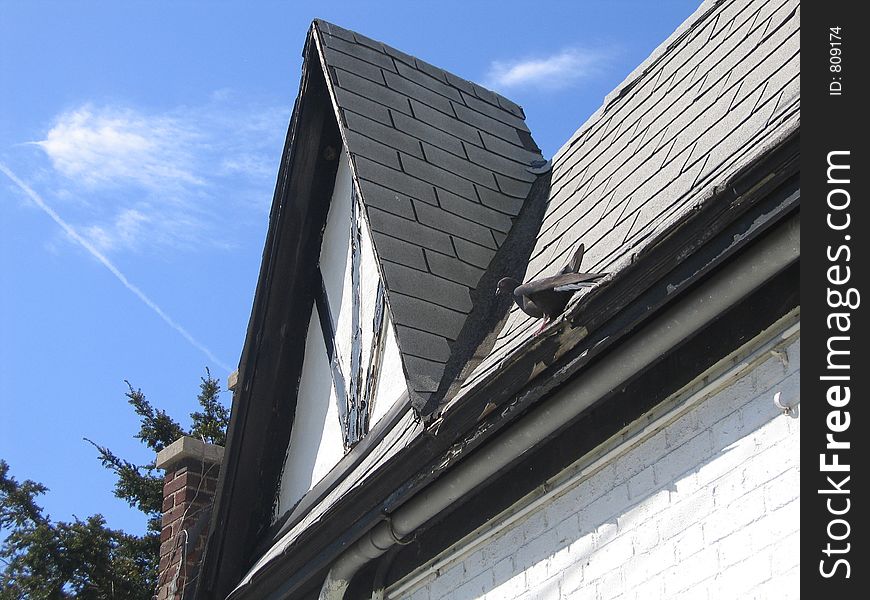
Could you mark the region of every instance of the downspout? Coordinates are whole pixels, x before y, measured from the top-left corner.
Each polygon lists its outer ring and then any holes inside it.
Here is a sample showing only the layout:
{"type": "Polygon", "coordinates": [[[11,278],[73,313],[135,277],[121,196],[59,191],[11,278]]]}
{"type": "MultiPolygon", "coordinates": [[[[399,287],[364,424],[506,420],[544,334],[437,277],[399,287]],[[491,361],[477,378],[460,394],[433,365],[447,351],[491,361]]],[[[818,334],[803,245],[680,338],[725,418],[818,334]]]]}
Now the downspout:
{"type": "Polygon", "coordinates": [[[469,492],[578,415],[602,397],[720,315],[800,257],[799,216],[792,216],[751,247],[736,262],[726,266],[613,352],[583,374],[570,393],[558,393],[496,439],[466,459],[365,534],[334,562],[320,591],[319,600],[342,600],[352,578],[366,563],[380,556],[435,516],[459,501],[469,492]]]}

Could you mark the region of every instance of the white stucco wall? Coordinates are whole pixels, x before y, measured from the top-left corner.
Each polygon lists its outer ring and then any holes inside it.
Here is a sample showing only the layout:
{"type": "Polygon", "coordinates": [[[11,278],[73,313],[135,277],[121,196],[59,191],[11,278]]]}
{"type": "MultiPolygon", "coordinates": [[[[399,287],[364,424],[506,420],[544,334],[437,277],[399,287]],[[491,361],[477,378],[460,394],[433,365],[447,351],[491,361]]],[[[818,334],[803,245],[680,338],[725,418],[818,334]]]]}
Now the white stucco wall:
{"type": "MultiPolygon", "coordinates": [[[[401,362],[398,346],[389,314],[389,310],[385,306],[384,315],[386,335],[382,352],[380,370],[375,395],[370,412],[370,428],[374,426],[393,404],[399,400],[407,390],[407,386],[401,362]]],[[[363,353],[363,372],[367,374],[371,360],[370,350],[374,333],[373,323],[378,283],[380,276],[370,232],[365,219],[360,218],[361,234],[361,314],[363,353]]]]}
{"type": "Polygon", "coordinates": [[[317,313],[314,307],[309,324],[309,334],[307,338],[295,418],[281,479],[276,517],[290,508],[334,466],[343,457],[343,437],[337,410],[337,403],[331,381],[331,373],[317,313]]]}
{"type": "Polygon", "coordinates": [[[782,414],[773,404],[774,393],[780,391],[785,402],[799,401],[800,326],[793,325],[785,341],[780,337],[754,348],[745,348],[737,361],[721,365],[717,375],[659,406],[652,422],[637,423],[553,480],[549,493],[539,490],[388,590],[387,597],[427,600],[582,598],[586,599],[799,598],[799,418],[782,414]]]}
{"type": "MultiPolygon", "coordinates": [[[[333,468],[344,455],[344,437],[339,416],[339,402],[344,408],[345,398],[337,399],[318,314],[316,307],[312,311],[307,336],[295,418],[281,478],[276,517],[289,509],[333,468]]],[[[319,262],[336,334],[335,342],[346,387],[350,392],[351,360],[353,349],[353,313],[351,232],[352,228],[352,181],[349,160],[346,152],[342,152],[324,231],[319,262]]],[[[380,277],[370,233],[361,214],[358,221],[360,228],[360,318],[363,378],[370,365],[378,282],[380,277]]],[[[370,426],[375,424],[406,389],[398,348],[391,325],[387,322],[388,331],[370,426]]]]}
{"type": "MultiPolygon", "coordinates": [[[[329,301],[336,325],[337,346],[341,360],[342,371],[346,375],[348,384],[351,371],[352,339],[352,317],[353,305],[350,238],[352,201],[352,181],[348,153],[343,152],[337,175],[323,239],[320,262],[329,301]]],[[[373,322],[378,283],[380,275],[370,231],[363,214],[359,214],[358,223],[360,230],[360,318],[362,358],[362,372],[365,376],[369,369],[373,332],[373,322]]],[[[389,326],[370,425],[374,425],[393,403],[397,401],[407,389],[397,343],[391,326],[389,326]]]]}
{"type": "MultiPolygon", "coordinates": [[[[295,417],[280,484],[276,517],[289,509],[309,490],[327,474],[344,455],[344,437],[338,412],[339,402],[334,389],[331,370],[318,313],[314,306],[309,324],[295,417]]],[[[344,374],[350,373],[352,296],[350,292],[351,272],[351,252],[350,239],[352,196],[351,191],[352,181],[347,155],[343,154],[338,168],[322,242],[319,263],[336,331],[336,344],[344,374]]]]}
{"type": "Polygon", "coordinates": [[[382,359],[381,374],[379,380],[375,399],[370,418],[370,426],[373,427],[402,396],[407,390],[407,384],[403,370],[398,346],[389,314],[387,314],[386,335],[382,359]]]}
{"type": "MultiPolygon", "coordinates": [[[[352,336],[351,328],[353,305],[353,295],[351,291],[351,247],[350,242],[352,199],[352,182],[347,154],[343,152],[337,173],[322,241],[319,262],[336,331],[337,346],[341,360],[341,367],[344,373],[350,373],[351,342],[352,336]]],[[[318,324],[317,332],[321,331],[318,324]]]]}

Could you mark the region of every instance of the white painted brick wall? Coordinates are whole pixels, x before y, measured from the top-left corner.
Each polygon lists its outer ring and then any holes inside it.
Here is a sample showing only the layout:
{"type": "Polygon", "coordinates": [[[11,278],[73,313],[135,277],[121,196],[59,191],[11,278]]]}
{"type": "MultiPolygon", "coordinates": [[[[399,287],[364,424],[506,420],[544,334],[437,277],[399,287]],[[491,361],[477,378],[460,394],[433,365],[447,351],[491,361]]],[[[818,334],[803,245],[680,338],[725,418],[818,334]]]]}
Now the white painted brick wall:
{"type": "Polygon", "coordinates": [[[615,458],[598,470],[481,544],[454,553],[452,562],[424,578],[414,587],[388,597],[417,600],[608,599],[783,599],[799,597],[799,418],[780,414],[772,402],[773,394],[779,390],[787,403],[799,398],[800,339],[789,344],[786,364],[774,355],[685,412],[669,424],[615,458]]]}

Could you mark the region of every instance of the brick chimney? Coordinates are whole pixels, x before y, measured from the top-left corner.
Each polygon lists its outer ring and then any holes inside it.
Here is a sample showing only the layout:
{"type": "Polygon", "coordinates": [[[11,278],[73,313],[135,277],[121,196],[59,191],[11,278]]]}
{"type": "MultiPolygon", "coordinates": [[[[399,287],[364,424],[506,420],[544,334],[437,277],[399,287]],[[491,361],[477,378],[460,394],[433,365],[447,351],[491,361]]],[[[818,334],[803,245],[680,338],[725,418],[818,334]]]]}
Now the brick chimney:
{"type": "Polygon", "coordinates": [[[183,437],[157,453],[156,466],[164,470],[163,505],[157,600],[180,600],[191,597],[199,570],[199,565],[207,538],[209,521],[224,447],[206,443],[193,437],[183,437]]]}

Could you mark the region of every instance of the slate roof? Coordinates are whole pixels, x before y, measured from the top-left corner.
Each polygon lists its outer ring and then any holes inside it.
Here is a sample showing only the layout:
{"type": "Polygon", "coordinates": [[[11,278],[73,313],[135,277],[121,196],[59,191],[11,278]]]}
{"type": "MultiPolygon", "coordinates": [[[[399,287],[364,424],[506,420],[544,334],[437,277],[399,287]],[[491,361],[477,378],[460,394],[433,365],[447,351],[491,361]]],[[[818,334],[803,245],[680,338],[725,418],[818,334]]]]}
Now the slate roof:
{"type": "MultiPolygon", "coordinates": [[[[579,242],[585,243],[584,270],[611,273],[612,279],[658,234],[698,205],[733,174],[800,125],[799,0],[708,0],[607,98],[604,104],[554,156],[549,202],[524,280],[555,272],[566,260],[579,242]]],[[[455,401],[491,374],[527,340],[538,323],[514,306],[490,354],[468,377],[455,401]]]]}
{"type": "Polygon", "coordinates": [[[445,393],[445,379],[455,379],[457,365],[466,364],[471,354],[456,343],[474,325],[469,317],[478,302],[475,292],[491,262],[505,242],[536,178],[527,168],[543,158],[525,123],[522,108],[504,97],[376,41],[318,19],[312,24],[312,35],[320,51],[331,94],[336,105],[342,136],[351,156],[353,170],[382,269],[389,304],[414,406],[424,414],[432,411],[445,393]]]}
{"type": "MultiPolygon", "coordinates": [[[[557,270],[581,241],[586,245],[585,270],[609,272],[614,280],[648,244],[701,204],[715,198],[713,191],[799,129],[799,0],[708,0],[607,98],[604,104],[554,156],[548,201],[525,280],[557,270]]],[[[447,97],[453,121],[422,88],[407,87],[404,93],[390,85],[401,74],[407,85],[425,82],[427,91],[457,89],[466,108],[473,111],[476,99],[519,118],[523,113],[500,97],[365,37],[317,20],[314,26],[324,45],[324,55],[348,144],[354,157],[373,228],[380,214],[407,221],[413,232],[397,238],[390,225],[376,226],[376,245],[385,263],[412,268],[434,285],[446,277],[438,273],[438,259],[484,269],[491,264],[496,249],[469,238],[467,233],[438,228],[424,221],[417,208],[438,209],[487,228],[498,245],[500,229],[475,217],[470,212],[450,211],[447,191],[475,206],[502,207],[496,211],[515,222],[525,196],[508,194],[498,180],[511,174],[495,170],[495,189],[465,175],[459,185],[476,191],[477,198],[465,198],[449,176],[433,182],[407,170],[408,158],[422,159],[409,137],[416,139],[427,162],[439,160],[431,147],[478,164],[475,153],[484,150],[520,165],[538,154],[519,143],[480,128],[477,140],[468,133],[459,100],[447,97]],[[368,167],[418,187],[384,193],[368,167]],[[447,234],[452,246],[432,247],[425,231],[447,234]],[[357,78],[341,77],[340,60],[357,73],[357,78]],[[385,95],[375,103],[362,93],[385,95]],[[361,137],[380,145],[368,147],[361,137]]],[[[306,535],[350,509],[341,502],[390,471],[408,464],[407,450],[429,434],[408,411],[359,465],[342,474],[342,482],[296,522],[288,522],[271,548],[249,570],[241,585],[253,580],[296,550],[304,553],[306,535]]],[[[508,361],[523,353],[537,323],[514,307],[499,331],[495,346],[469,376],[445,413],[445,424],[464,398],[484,386],[508,361]]],[[[449,311],[465,315],[449,297],[446,306],[393,288],[393,296],[407,299],[392,306],[394,315],[408,309],[401,318],[425,319],[427,332],[450,343],[458,328],[449,311]]],[[[417,351],[407,335],[401,343],[409,358],[417,351]]],[[[472,293],[473,276],[467,282],[455,281],[468,295],[472,293]]],[[[454,449],[437,466],[445,469],[454,449]]],[[[590,293],[606,293],[606,283],[590,293]]],[[[402,285],[393,273],[390,285],[402,285]]],[[[583,299],[579,293],[568,312],[583,299]]]]}

